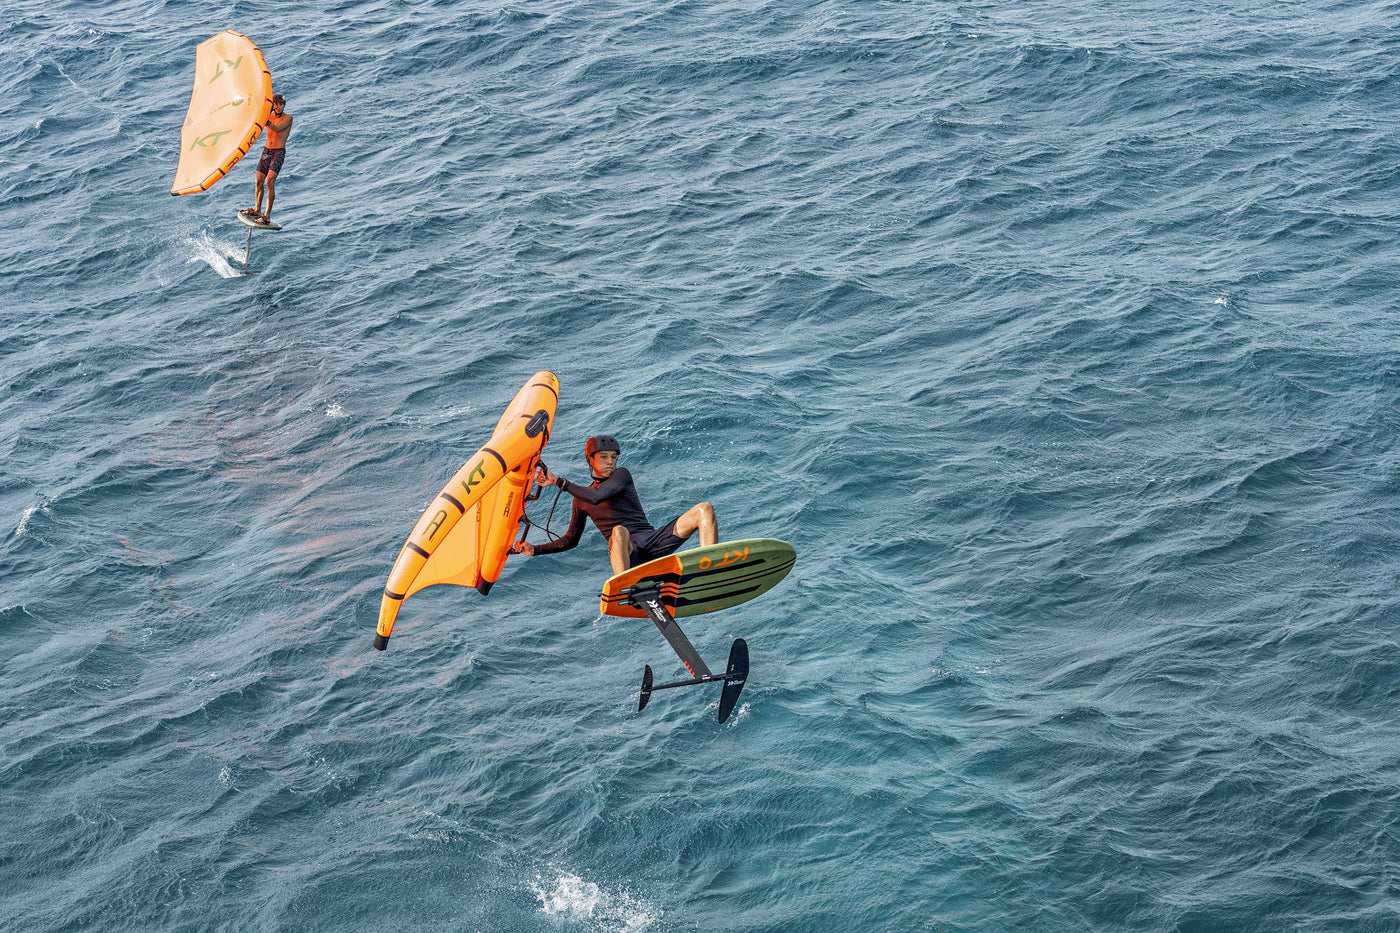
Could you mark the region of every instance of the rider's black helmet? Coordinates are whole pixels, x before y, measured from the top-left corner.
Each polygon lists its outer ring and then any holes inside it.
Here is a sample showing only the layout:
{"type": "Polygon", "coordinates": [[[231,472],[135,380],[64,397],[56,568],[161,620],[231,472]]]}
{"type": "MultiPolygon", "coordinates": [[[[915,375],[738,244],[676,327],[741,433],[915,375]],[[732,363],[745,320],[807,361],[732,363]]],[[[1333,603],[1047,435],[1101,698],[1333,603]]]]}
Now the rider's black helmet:
{"type": "Polygon", "coordinates": [[[601,434],[588,438],[585,447],[585,457],[590,460],[593,455],[600,451],[614,451],[620,453],[620,446],[617,440],[609,435],[601,434]]]}

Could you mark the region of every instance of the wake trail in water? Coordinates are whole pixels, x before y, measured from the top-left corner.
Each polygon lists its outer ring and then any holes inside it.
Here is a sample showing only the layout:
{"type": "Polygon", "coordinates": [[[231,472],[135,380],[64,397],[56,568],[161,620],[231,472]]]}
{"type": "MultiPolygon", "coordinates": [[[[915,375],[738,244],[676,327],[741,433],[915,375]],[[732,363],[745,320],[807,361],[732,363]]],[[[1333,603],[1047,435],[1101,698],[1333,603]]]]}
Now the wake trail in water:
{"type": "Polygon", "coordinates": [[[224,279],[240,276],[243,253],[238,247],[216,240],[206,232],[202,232],[196,237],[188,237],[185,243],[193,249],[193,254],[187,259],[187,263],[204,262],[224,279]],[[238,263],[239,268],[235,268],[234,263],[238,263]]]}

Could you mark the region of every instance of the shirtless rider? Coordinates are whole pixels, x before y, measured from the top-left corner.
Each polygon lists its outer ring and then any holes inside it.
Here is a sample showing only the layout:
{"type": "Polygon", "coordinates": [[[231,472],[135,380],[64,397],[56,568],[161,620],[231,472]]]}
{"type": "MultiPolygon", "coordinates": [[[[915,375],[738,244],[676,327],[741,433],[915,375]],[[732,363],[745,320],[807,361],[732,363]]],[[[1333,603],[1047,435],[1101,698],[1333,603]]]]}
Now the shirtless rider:
{"type": "Polygon", "coordinates": [[[608,435],[597,435],[586,441],[585,454],[593,474],[592,484],[581,486],[556,475],[541,465],[541,484],[555,485],[574,498],[569,529],[557,539],[537,545],[521,542],[513,547],[516,552],[532,556],[569,550],[579,543],[587,518],[591,518],[608,543],[613,574],[623,573],[628,567],[674,553],[698,529],[701,547],[717,543],[718,533],[715,514],[710,502],[701,502],[657,530],[648,523],[629,470],[617,466],[621,448],[616,439],[608,435]]]}
{"type": "Polygon", "coordinates": [[[284,163],[286,142],[292,128],[293,116],[284,112],[285,98],[280,93],[273,95],[272,111],[266,124],[266,139],[255,177],[255,206],[241,211],[243,215],[251,217],[255,223],[266,225],[270,223],[275,195],[275,181],[284,163]],[[267,196],[267,212],[261,212],[265,185],[267,196]]]}

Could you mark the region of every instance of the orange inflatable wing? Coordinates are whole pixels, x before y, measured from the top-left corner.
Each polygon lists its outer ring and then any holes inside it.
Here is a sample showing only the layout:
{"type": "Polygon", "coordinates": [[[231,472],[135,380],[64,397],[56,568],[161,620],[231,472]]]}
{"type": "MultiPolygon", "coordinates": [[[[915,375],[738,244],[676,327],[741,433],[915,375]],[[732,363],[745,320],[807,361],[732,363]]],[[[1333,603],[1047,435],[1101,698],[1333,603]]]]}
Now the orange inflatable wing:
{"type": "Polygon", "coordinates": [[[548,441],[557,406],[559,383],[555,374],[542,370],[521,388],[499,422],[491,440],[466,462],[423,513],[400,553],[385,585],[374,645],[384,651],[404,599],[426,587],[439,584],[472,586],[485,594],[498,578],[509,553],[539,457],[548,441]]]}
{"type": "Polygon", "coordinates": [[[228,29],[204,41],[197,47],[195,80],[189,107],[181,133],[181,152],[175,180],[171,190],[173,196],[205,191],[231,170],[250,149],[262,131],[272,109],[272,80],[265,61],[256,45],[244,35],[228,29]]]}

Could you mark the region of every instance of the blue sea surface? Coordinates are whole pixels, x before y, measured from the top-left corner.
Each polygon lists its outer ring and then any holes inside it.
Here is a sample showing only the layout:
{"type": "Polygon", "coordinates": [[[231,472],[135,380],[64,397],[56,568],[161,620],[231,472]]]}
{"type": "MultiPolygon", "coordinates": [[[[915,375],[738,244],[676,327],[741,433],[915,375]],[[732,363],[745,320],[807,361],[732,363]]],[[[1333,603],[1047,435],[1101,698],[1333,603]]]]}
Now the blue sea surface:
{"type": "MultiPolygon", "coordinates": [[[[829,2],[306,0],[5,0],[0,25],[0,929],[20,931],[1400,931],[1400,172],[1400,2],[1364,0],[829,2]],[[381,589],[414,520],[539,369],[563,385],[547,464],[585,481],[584,439],[614,433],[656,525],[703,499],[715,504],[722,538],[778,537],[798,548],[793,574],[764,598],[684,626],[712,668],[744,636],[753,668],[735,716],[716,724],[718,689],[667,691],[636,712],[642,666],[685,676],[651,624],[597,614],[607,552],[594,530],[565,555],[512,559],[491,594],[438,586],[407,601],[387,653],[371,649],[381,589]],[[169,197],[198,41],[229,27],[257,41],[295,120],[274,213],[286,230],[247,237],[233,215],[253,202],[253,157],[204,195],[169,197]]],[[[529,509],[543,527],[553,491],[529,509]]]]}

